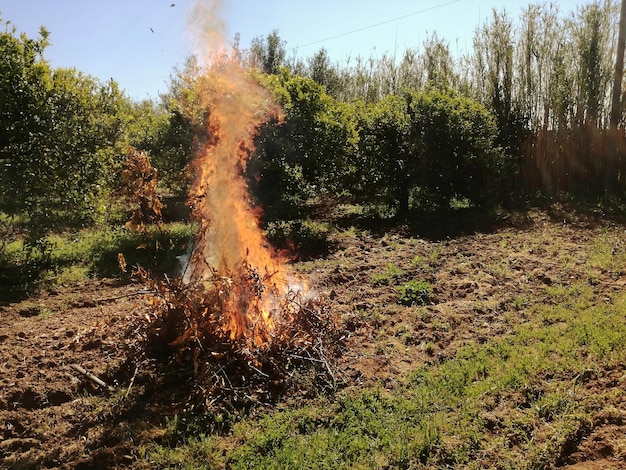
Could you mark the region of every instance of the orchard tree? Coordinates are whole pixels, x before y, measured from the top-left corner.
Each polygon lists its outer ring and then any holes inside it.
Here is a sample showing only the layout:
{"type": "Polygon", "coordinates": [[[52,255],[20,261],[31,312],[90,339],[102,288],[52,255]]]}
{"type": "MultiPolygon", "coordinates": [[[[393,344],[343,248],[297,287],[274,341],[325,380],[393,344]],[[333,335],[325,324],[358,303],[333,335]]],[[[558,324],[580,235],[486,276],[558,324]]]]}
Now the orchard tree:
{"type": "Polygon", "coordinates": [[[406,99],[401,96],[389,95],[384,99],[372,104],[361,103],[357,105],[359,120],[359,149],[361,160],[360,172],[361,186],[364,193],[370,197],[385,196],[389,199],[397,201],[399,205],[399,211],[404,213],[408,211],[410,191],[417,183],[418,175],[419,157],[415,155],[415,143],[411,135],[411,120],[406,99]]]}
{"type": "Polygon", "coordinates": [[[496,203],[502,195],[501,183],[507,172],[507,161],[502,148],[497,145],[498,131],[495,118],[483,105],[469,98],[461,96],[449,89],[431,87],[423,91],[413,92],[406,97],[411,118],[411,140],[418,163],[416,167],[420,199],[436,206],[447,206],[453,198],[468,199],[472,204],[484,206],[496,203]]]}
{"type": "Polygon", "coordinates": [[[15,29],[10,30],[5,24],[5,31],[0,32],[0,94],[0,209],[10,214],[17,213],[24,210],[24,205],[28,203],[23,196],[24,186],[28,185],[31,179],[36,180],[39,169],[33,155],[39,152],[46,134],[46,125],[48,121],[46,105],[48,91],[51,86],[51,70],[43,58],[43,52],[48,43],[49,32],[41,27],[39,39],[31,39],[24,35],[16,36],[15,29]]]}
{"type": "Polygon", "coordinates": [[[285,202],[303,201],[309,196],[341,192],[355,172],[354,154],[357,137],[349,105],[334,100],[325,92],[323,87],[312,79],[292,76],[287,69],[282,68],[279,74],[259,77],[266,87],[270,89],[285,111],[284,122],[280,123],[274,122],[264,127],[257,139],[257,152],[248,169],[260,177],[258,189],[262,195],[266,195],[269,203],[278,198],[285,202]]]}
{"type": "Polygon", "coordinates": [[[14,30],[0,33],[0,100],[2,104],[0,115],[0,209],[9,214],[26,214],[30,223],[30,241],[40,240],[51,228],[76,227],[92,224],[103,219],[109,212],[105,197],[111,188],[116,170],[119,166],[126,141],[125,129],[130,115],[130,103],[113,81],[103,84],[72,69],[51,70],[42,55],[48,43],[48,33],[43,27],[37,40],[29,39],[24,35],[16,36],[14,30]]]}
{"type": "Polygon", "coordinates": [[[286,58],[286,42],[279,37],[278,30],[274,30],[265,37],[257,37],[252,40],[249,52],[250,65],[259,69],[268,74],[276,74],[281,66],[283,66],[286,58]]]}
{"type": "Polygon", "coordinates": [[[499,195],[499,182],[505,174],[506,161],[503,152],[496,144],[497,131],[495,119],[487,109],[476,101],[457,95],[452,90],[433,87],[422,90],[408,92],[401,96],[390,96],[373,105],[362,105],[360,113],[359,140],[364,186],[370,190],[370,196],[382,195],[395,202],[401,215],[408,211],[411,196],[414,192],[420,204],[431,207],[447,207],[453,198],[467,198],[472,204],[483,205],[494,203],[499,195]]]}

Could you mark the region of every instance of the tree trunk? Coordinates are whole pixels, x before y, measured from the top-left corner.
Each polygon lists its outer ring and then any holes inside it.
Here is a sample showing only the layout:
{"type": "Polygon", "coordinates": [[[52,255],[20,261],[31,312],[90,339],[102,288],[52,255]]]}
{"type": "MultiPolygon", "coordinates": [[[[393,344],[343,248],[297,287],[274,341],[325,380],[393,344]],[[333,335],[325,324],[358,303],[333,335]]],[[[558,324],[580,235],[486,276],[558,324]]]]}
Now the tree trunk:
{"type": "Polygon", "coordinates": [[[617,129],[622,113],[621,97],[622,83],[624,68],[624,55],[626,43],[626,0],[622,0],[620,18],[617,49],[617,54],[615,66],[614,80],[612,98],[612,104],[610,122],[610,127],[613,131],[617,129]]]}
{"type": "Polygon", "coordinates": [[[402,217],[406,217],[408,215],[409,209],[410,188],[408,183],[401,181],[398,185],[396,196],[398,200],[398,216],[402,217]]]}
{"type": "Polygon", "coordinates": [[[614,185],[624,184],[624,158],[620,151],[620,138],[618,130],[619,122],[622,116],[622,84],[624,69],[624,55],[626,43],[626,0],[622,0],[619,27],[616,59],[612,97],[612,105],[610,118],[609,141],[610,145],[607,156],[611,164],[607,165],[605,177],[605,182],[610,182],[607,189],[614,190],[614,185]]]}

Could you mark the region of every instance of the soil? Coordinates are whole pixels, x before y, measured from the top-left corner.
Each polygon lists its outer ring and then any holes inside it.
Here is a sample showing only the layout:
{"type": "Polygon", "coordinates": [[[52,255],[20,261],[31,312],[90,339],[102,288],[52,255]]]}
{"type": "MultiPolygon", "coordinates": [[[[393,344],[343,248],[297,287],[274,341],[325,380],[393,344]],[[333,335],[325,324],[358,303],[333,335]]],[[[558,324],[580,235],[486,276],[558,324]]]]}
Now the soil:
{"type": "MultiPolygon", "coordinates": [[[[332,237],[332,248],[321,256],[296,263],[294,268],[310,277],[312,284],[348,324],[349,337],[336,367],[341,386],[358,388],[379,384],[391,389],[401,383],[403,374],[419,365],[445,360],[464,344],[485,341],[507,333],[514,325],[525,321],[524,298],[546,296],[546,286],[591,280],[598,301],[626,286],[624,273],[606,272],[600,267],[589,270],[589,244],[594,233],[624,234],[623,223],[558,207],[500,218],[485,224],[431,230],[423,223],[396,227],[379,234],[374,230],[354,236],[342,234],[332,237]],[[421,307],[399,305],[394,285],[420,278],[434,287],[430,303],[421,307]],[[383,274],[390,262],[403,271],[391,284],[371,281],[373,276],[383,274]]],[[[111,280],[96,280],[82,284],[55,288],[22,301],[0,305],[0,449],[3,468],[125,468],[133,465],[138,446],[162,438],[164,420],[180,411],[176,395],[157,394],[158,385],[178,379],[164,376],[136,354],[137,341],[132,328],[149,311],[147,290],[140,283],[111,280]],[[105,387],[76,369],[75,365],[104,382],[105,387]]],[[[599,403],[592,423],[562,455],[561,468],[575,469],[626,468],[626,401],[619,409],[606,410],[599,403]]],[[[626,366],[586,380],[582,393],[593,395],[619,385],[626,373],[626,366]]]]}

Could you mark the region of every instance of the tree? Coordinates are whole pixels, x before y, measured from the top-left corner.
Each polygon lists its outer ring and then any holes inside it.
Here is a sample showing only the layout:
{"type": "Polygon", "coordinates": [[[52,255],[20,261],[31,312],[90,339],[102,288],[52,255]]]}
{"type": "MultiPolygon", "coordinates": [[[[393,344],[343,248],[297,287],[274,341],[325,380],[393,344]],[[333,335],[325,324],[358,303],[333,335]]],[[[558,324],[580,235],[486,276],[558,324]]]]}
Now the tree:
{"type": "Polygon", "coordinates": [[[578,8],[577,15],[572,18],[572,30],[578,65],[577,84],[578,89],[576,118],[578,126],[589,125],[595,127],[600,123],[608,107],[607,100],[610,80],[611,58],[611,1],[605,1],[604,5],[597,1],[578,8]]]}
{"type": "Polygon", "coordinates": [[[466,198],[476,205],[485,205],[494,202],[499,194],[499,182],[504,175],[505,158],[501,149],[496,146],[497,129],[494,118],[484,106],[468,98],[457,95],[451,90],[438,87],[430,87],[424,90],[407,92],[403,95],[390,95],[374,105],[362,105],[360,114],[359,143],[365,185],[370,191],[370,195],[381,194],[396,202],[400,215],[408,212],[411,194],[415,192],[422,203],[436,207],[446,207],[453,198],[466,198]]]}
{"type": "Polygon", "coordinates": [[[260,177],[257,190],[266,205],[278,202],[289,204],[304,200],[310,196],[341,192],[355,172],[354,151],[357,137],[349,106],[336,101],[325,92],[323,87],[312,79],[293,76],[283,67],[278,75],[258,77],[272,92],[285,111],[284,123],[273,122],[263,128],[256,141],[256,153],[248,167],[249,175],[260,177]]]}
{"type": "Polygon", "coordinates": [[[616,131],[622,116],[622,106],[621,97],[624,66],[624,54],[626,46],[626,0],[622,0],[621,4],[617,50],[615,64],[614,78],[612,94],[612,100],[610,124],[611,129],[616,131]]]}
{"type": "Polygon", "coordinates": [[[336,99],[340,96],[343,88],[341,81],[341,78],[335,66],[332,65],[328,56],[328,51],[323,47],[308,60],[307,75],[316,82],[323,86],[324,86],[326,93],[336,99]]]}
{"type": "Polygon", "coordinates": [[[361,159],[361,176],[363,192],[369,196],[385,195],[389,199],[398,203],[399,212],[406,213],[409,208],[410,189],[417,184],[419,157],[415,155],[414,148],[415,143],[411,134],[411,118],[409,114],[408,103],[404,97],[396,95],[388,95],[385,99],[369,104],[362,103],[358,105],[359,127],[359,148],[361,159]]]}
{"type": "Polygon", "coordinates": [[[264,73],[271,74],[276,74],[281,66],[283,65],[286,57],[286,44],[284,40],[281,40],[278,34],[278,30],[274,30],[264,38],[258,36],[252,40],[249,53],[250,57],[250,64],[254,67],[261,69],[264,73]]]}
{"type": "Polygon", "coordinates": [[[458,78],[455,73],[453,60],[451,56],[448,44],[438,37],[436,33],[434,33],[423,42],[424,50],[422,58],[427,76],[427,82],[433,84],[440,86],[454,88],[458,82],[458,78]]]}
{"type": "Polygon", "coordinates": [[[125,129],[129,118],[130,102],[112,81],[105,84],[71,69],[50,69],[43,56],[48,34],[42,27],[39,40],[32,40],[23,35],[16,37],[14,31],[0,33],[0,53],[4,59],[0,62],[0,100],[3,104],[0,116],[0,209],[10,214],[26,214],[30,222],[30,239],[35,242],[53,228],[76,227],[91,224],[105,217],[110,212],[104,197],[110,189],[126,143],[125,129]]]}
{"type": "Polygon", "coordinates": [[[498,130],[494,116],[480,103],[457,94],[451,90],[431,88],[421,92],[414,92],[407,97],[411,119],[411,137],[414,147],[414,153],[418,160],[418,184],[422,199],[437,206],[447,206],[453,198],[466,199],[476,205],[487,205],[495,203],[501,195],[500,183],[506,175],[506,159],[502,148],[497,145],[498,130]]]}

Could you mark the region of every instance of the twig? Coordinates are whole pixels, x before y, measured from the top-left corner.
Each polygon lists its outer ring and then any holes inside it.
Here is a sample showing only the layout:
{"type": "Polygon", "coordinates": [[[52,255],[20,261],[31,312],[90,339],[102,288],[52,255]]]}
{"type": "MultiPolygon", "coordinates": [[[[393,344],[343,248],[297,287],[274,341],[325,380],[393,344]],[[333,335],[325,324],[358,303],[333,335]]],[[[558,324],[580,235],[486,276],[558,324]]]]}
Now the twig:
{"type": "Polygon", "coordinates": [[[101,387],[111,390],[113,388],[111,387],[110,387],[103,381],[80,366],[75,364],[71,364],[70,367],[71,367],[78,372],[82,374],[95,383],[101,387]]]}
{"type": "Polygon", "coordinates": [[[138,373],[139,366],[136,366],[135,370],[131,379],[127,390],[125,395],[125,399],[129,398],[128,397],[135,380],[136,377],[138,373]]]}
{"type": "Polygon", "coordinates": [[[318,359],[311,357],[305,357],[300,355],[292,354],[291,353],[290,357],[303,360],[307,360],[313,362],[322,363],[326,362],[324,360],[318,359]]]}
{"type": "Polygon", "coordinates": [[[250,368],[251,368],[261,375],[266,378],[267,378],[271,377],[267,374],[263,372],[254,366],[250,364],[248,364],[250,368]]]}

